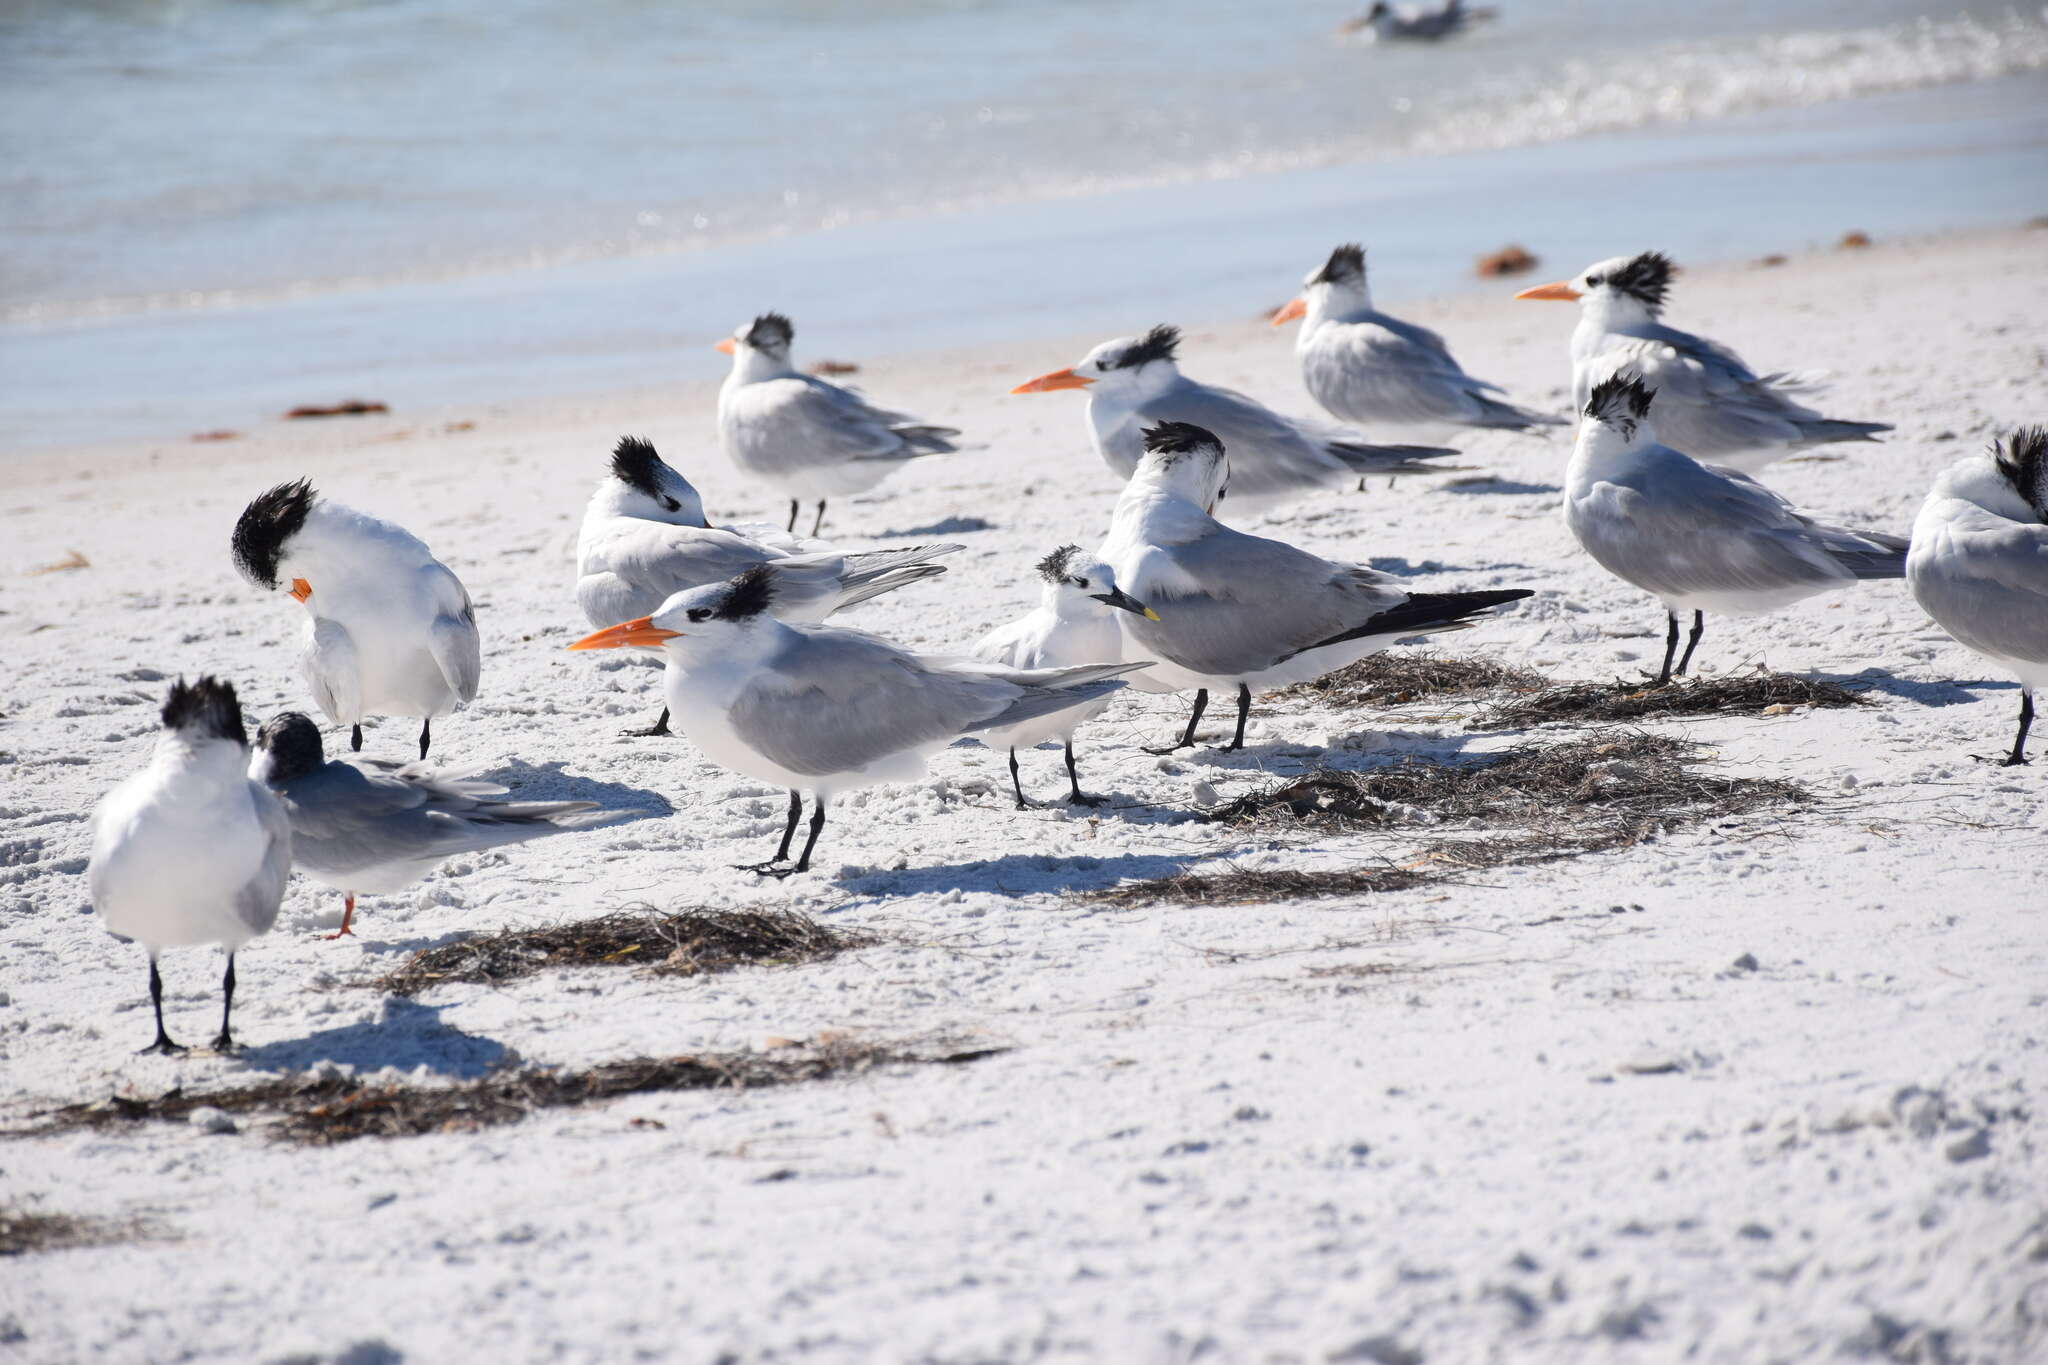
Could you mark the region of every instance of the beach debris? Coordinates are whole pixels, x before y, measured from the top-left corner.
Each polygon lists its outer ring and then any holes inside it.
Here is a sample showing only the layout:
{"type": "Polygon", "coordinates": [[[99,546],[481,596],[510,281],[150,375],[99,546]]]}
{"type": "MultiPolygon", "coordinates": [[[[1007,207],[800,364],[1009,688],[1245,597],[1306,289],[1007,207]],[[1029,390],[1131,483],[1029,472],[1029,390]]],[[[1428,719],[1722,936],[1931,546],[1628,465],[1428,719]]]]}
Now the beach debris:
{"type": "Polygon", "coordinates": [[[384,403],[370,400],[352,399],[333,404],[319,405],[303,405],[290,409],[285,415],[286,419],[302,419],[389,413],[389,407],[384,403]]]}
{"type": "Polygon", "coordinates": [[[1773,268],[1787,264],[1789,258],[1785,254],[1773,253],[1759,258],[1755,263],[1758,267],[1773,268]]]}
{"type": "Polygon", "coordinates": [[[1639,683],[1571,683],[1549,688],[1493,708],[1473,722],[1480,729],[1516,728],[1555,721],[1628,722],[1646,718],[1717,714],[1781,715],[1793,708],[1837,708],[1868,704],[1860,693],[1836,682],[1771,672],[1760,667],[1753,672],[1652,686],[1639,683]]]}
{"type": "Polygon", "coordinates": [[[1483,695],[1506,691],[1521,693],[1537,692],[1549,685],[1549,680],[1537,673],[1489,658],[1444,654],[1432,649],[1413,649],[1375,654],[1319,679],[1282,689],[1276,695],[1306,697],[1345,707],[1391,706],[1426,698],[1483,695]]]}
{"type": "Polygon", "coordinates": [[[1503,277],[1525,273],[1540,264],[1540,259],[1519,244],[1510,244],[1497,251],[1479,257],[1475,264],[1475,273],[1482,278],[1503,277]]]}
{"type": "Polygon", "coordinates": [[[1872,239],[1868,234],[1860,230],[1852,230],[1843,234],[1837,244],[1837,249],[1860,249],[1869,247],[1873,244],[1872,239]]]}
{"type": "Polygon", "coordinates": [[[861,366],[856,363],[825,359],[820,359],[808,367],[811,374],[822,377],[831,377],[859,373],[861,366]]]}
{"type": "Polygon", "coordinates": [[[419,951],[395,970],[371,984],[388,993],[411,995],[433,986],[452,983],[502,984],[554,968],[608,966],[642,967],[663,975],[695,975],[726,971],[745,964],[784,965],[824,960],[876,940],[854,931],[831,929],[800,913],[784,911],[696,910],[663,915],[650,907],[535,929],[509,929],[419,951]]]}
{"type": "Polygon", "coordinates": [[[36,576],[85,569],[90,567],[90,561],[80,552],[73,549],[62,559],[32,568],[26,571],[27,576],[36,576]]]}
{"type": "Polygon", "coordinates": [[[13,1208],[0,1210],[0,1257],[43,1251],[106,1245],[134,1239],[142,1234],[140,1229],[95,1219],[54,1213],[42,1213],[13,1208]]]}
{"type": "Polygon", "coordinates": [[[219,442],[240,439],[242,434],[238,431],[231,429],[217,429],[192,433],[189,440],[195,443],[219,442]]]}

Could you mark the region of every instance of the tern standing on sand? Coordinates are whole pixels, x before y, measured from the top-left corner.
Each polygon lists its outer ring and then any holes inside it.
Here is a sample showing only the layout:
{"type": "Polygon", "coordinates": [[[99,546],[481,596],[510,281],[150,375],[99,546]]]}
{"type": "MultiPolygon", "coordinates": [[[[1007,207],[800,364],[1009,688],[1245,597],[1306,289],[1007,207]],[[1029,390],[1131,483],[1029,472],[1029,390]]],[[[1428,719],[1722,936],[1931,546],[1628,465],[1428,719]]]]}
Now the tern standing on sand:
{"type": "Polygon", "coordinates": [[[1811,380],[1786,374],[1756,375],[1733,351],[1709,339],[1668,326],[1659,320],[1675,267],[1660,253],[1646,252],[1630,258],[1616,257],[1590,266],[1576,278],[1520,291],[1516,299],[1578,301],[1582,312],[1571,338],[1574,409],[1583,412],[1595,384],[1624,368],[1640,376],[1656,395],[1658,433],[1663,441],[1695,459],[1751,472],[1806,447],[1840,441],[1870,441],[1890,425],[1827,419],[1787,395],[1814,387],[1811,380]]]}
{"type": "Polygon", "coordinates": [[[721,440],[728,457],[743,471],[762,480],[791,500],[788,530],[793,533],[801,501],[816,499],[817,509],[811,534],[819,532],[828,498],[859,493],[874,487],[904,462],[927,455],[958,451],[955,428],[922,424],[907,415],[874,408],[854,392],[796,370],[791,363],[792,323],[786,316],[771,312],[759,316],[716,347],[733,358],[732,368],[720,389],[718,416],[721,440]]]}
{"type": "Polygon", "coordinates": [[[461,581],[417,538],[403,528],[322,498],[303,479],[274,487],[253,500],[242,513],[233,533],[232,550],[237,567],[251,583],[273,592],[283,586],[307,611],[300,666],[320,707],[333,723],[351,725],[351,749],[362,748],[361,720],[374,715],[420,716],[419,757],[429,754],[432,719],[476,698],[480,673],[480,645],[473,605],[461,581]]]}
{"type": "MultiPolygon", "coordinates": [[[[678,591],[730,579],[758,563],[776,566],[776,616],[813,624],[840,610],[917,581],[945,573],[944,566],[926,562],[965,547],[948,543],[860,553],[843,553],[766,528],[710,527],[695,488],[645,441],[628,437],[617,443],[608,474],[598,485],[587,507],[578,542],[578,602],[593,628],[651,614],[678,591]]],[[[652,728],[627,733],[640,736],[669,734],[667,710],[652,728]]]]}
{"type": "Polygon", "coordinates": [[[1115,676],[1142,666],[1120,662],[1070,668],[1016,669],[968,660],[921,656],[871,636],[825,626],[801,626],[778,621],[770,611],[774,590],[773,569],[759,566],[728,583],[681,592],[656,613],[594,633],[568,647],[573,650],[649,645],[665,649],[668,703],[683,732],[713,763],[790,790],[789,818],[775,856],[745,869],[778,877],[807,870],[833,793],[876,784],[916,780],[925,774],[928,757],[954,741],[1085,706],[1124,686],[1115,676]],[[814,793],[814,809],[804,849],[793,867],[785,864],[807,789],[814,793]]]}
{"type": "MultiPolygon", "coordinates": [[[[1157,620],[1150,608],[1121,591],[1109,566],[1081,555],[1078,545],[1066,545],[1048,554],[1035,568],[1045,584],[1039,606],[1021,618],[992,630],[972,647],[972,656],[1019,670],[1109,663],[1122,658],[1122,636],[1114,612],[1118,610],[1157,620]]],[[[990,748],[1006,748],[1018,810],[1029,806],[1021,788],[1017,751],[1056,737],[1062,741],[1072,804],[1103,805],[1106,798],[1084,795],[1079,785],[1072,739],[1076,729],[1108,707],[1107,699],[981,735],[990,748]]]]}
{"type": "Polygon", "coordinates": [[[1322,488],[1351,485],[1370,475],[1428,473],[1426,461],[1458,453],[1442,447],[1368,444],[1353,435],[1325,425],[1287,418],[1240,393],[1190,380],[1177,367],[1178,328],[1160,324],[1141,337],[1121,337],[1096,346],[1078,365],[1035,378],[1011,390],[1017,394],[1084,388],[1088,395],[1086,417],[1093,447],[1119,479],[1127,481],[1144,455],[1143,428],[1163,420],[1190,422],[1214,432],[1231,453],[1230,507],[1264,506],[1322,488]]]}
{"type": "Polygon", "coordinates": [[[1705,612],[1743,617],[1768,613],[1807,597],[1858,581],[1900,578],[1905,572],[1906,539],[1825,525],[1797,511],[1790,502],[1739,471],[1707,465],[1659,443],[1650,415],[1655,394],[1640,377],[1625,371],[1600,382],[1592,389],[1567,472],[1563,509],[1566,525],[1585,550],[1610,573],[1660,598],[1668,614],[1667,649],[1656,686],[1670,682],[1683,611],[1694,616],[1687,646],[1674,672],[1684,674],[1703,632],[1705,612]]]}
{"type": "Polygon", "coordinates": [[[213,1045],[219,1051],[231,1050],[230,1016],[235,985],[234,954],[248,941],[268,931],[275,922],[292,863],[292,833],[282,806],[266,787],[248,777],[248,744],[235,691],[226,683],[205,675],[189,686],[181,679],[171,687],[161,712],[162,730],[149,766],[112,790],[96,808],[87,880],[94,907],[110,933],[143,943],[149,957],[149,985],[157,1036],[145,1051],[169,1055],[184,1051],[165,1032],[158,958],[162,948],[217,943],[226,951],[221,1030],[213,1045]]]}
{"type": "Polygon", "coordinates": [[[2022,686],[2018,730],[2004,766],[2026,764],[2025,745],[2034,713],[2033,693],[2048,684],[2048,427],[2018,428],[1984,454],[1967,456],[1939,474],[1915,522],[1905,572],[1919,605],[1952,637],[2016,676],[2022,686]]]}
{"type": "Polygon", "coordinates": [[[293,862],[302,872],[345,895],[344,920],[330,939],[350,934],[357,894],[389,894],[415,883],[449,858],[579,828],[595,821],[574,818],[598,807],[587,801],[513,803],[492,799],[507,793],[503,786],[475,778],[474,770],[432,771],[420,764],[368,759],[326,760],[318,727],[304,714],[286,711],[262,726],[248,774],[274,792],[291,824],[293,862]]]}
{"type": "Polygon", "coordinates": [[[1518,407],[1489,395],[1501,392],[1500,386],[1471,377],[1462,369],[1439,334],[1376,310],[1371,301],[1362,246],[1348,243],[1335,248],[1324,265],[1305,279],[1303,292],[1272,317],[1274,327],[1301,318],[1296,347],[1305,386],[1318,403],[1341,420],[1432,439],[1463,429],[1531,430],[1542,426],[1566,424],[1563,419],[1518,407]]]}
{"type": "Polygon", "coordinates": [[[1533,595],[1526,589],[1411,594],[1390,576],[1367,568],[1328,561],[1285,543],[1237,532],[1214,520],[1209,511],[1227,481],[1226,452],[1212,433],[1191,424],[1164,421],[1145,433],[1146,455],[1121,496],[1098,558],[1113,568],[1118,584],[1156,612],[1156,617],[1121,617],[1126,658],[1155,664],[1132,682],[1147,692],[1197,690],[1193,711],[1179,743],[1159,752],[1191,746],[1211,689],[1235,688],[1238,710],[1231,750],[1241,749],[1253,690],[1312,680],[1379,651],[1402,638],[1465,628],[1471,617],[1489,608],[1533,595]]]}

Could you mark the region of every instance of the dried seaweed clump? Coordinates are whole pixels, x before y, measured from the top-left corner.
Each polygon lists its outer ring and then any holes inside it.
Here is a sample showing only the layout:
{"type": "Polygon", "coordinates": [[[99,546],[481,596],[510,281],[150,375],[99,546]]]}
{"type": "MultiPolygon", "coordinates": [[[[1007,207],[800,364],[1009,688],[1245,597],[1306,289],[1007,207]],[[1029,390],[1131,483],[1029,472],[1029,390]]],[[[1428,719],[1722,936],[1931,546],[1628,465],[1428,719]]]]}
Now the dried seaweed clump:
{"type": "Polygon", "coordinates": [[[988,1043],[937,1040],[891,1045],[830,1035],[806,1045],[761,1052],[706,1053],[664,1058],[634,1058],[577,1070],[529,1065],[454,1084],[371,1083],[331,1076],[291,1076],[235,1088],[190,1095],[177,1088],[151,1100],[123,1096],[53,1111],[39,1133],[113,1127],[144,1120],[185,1120],[199,1106],[275,1120],[271,1133],[306,1145],[329,1145],[365,1137],[401,1137],[443,1132],[464,1132],[518,1122],[539,1110],[578,1107],[632,1094],[668,1091],[756,1088],[800,1084],[895,1065],[958,1064],[996,1055],[1009,1048],[988,1043]]]}
{"type": "Polygon", "coordinates": [[[831,929],[795,911],[697,911],[663,914],[650,910],[620,912],[594,919],[534,929],[500,931],[419,952],[373,985],[387,992],[410,995],[435,985],[457,982],[500,984],[552,968],[594,966],[644,966],[658,974],[689,975],[725,971],[747,964],[782,965],[823,960],[874,940],[853,931],[831,929]]]}
{"type": "Polygon", "coordinates": [[[1554,721],[1624,723],[1649,718],[1721,714],[1777,714],[1801,707],[1835,708],[1866,704],[1859,692],[1832,682],[1758,670],[1753,673],[1676,682],[1662,687],[1592,683],[1563,684],[1496,707],[1475,721],[1478,728],[1513,728],[1554,721]]]}
{"type": "Polygon", "coordinates": [[[19,1209],[0,1209],[0,1256],[13,1256],[34,1252],[103,1245],[133,1239],[136,1230],[96,1220],[61,1214],[31,1212],[19,1209]]]}
{"type": "Polygon", "coordinates": [[[1548,680],[1539,674],[1484,657],[1448,655],[1425,649],[1374,654],[1322,678],[1283,689],[1280,695],[1307,697],[1346,707],[1391,706],[1432,697],[1485,695],[1501,691],[1528,692],[1544,688],[1548,680]]]}
{"type": "Polygon", "coordinates": [[[1263,870],[1192,874],[1124,884],[1088,897],[1118,905],[1248,903],[1372,893],[1455,879],[1472,870],[1545,861],[1631,846],[1676,828],[1809,801],[1810,793],[1794,782],[1698,773],[1700,745],[1666,736],[1634,731],[1606,731],[1564,743],[1451,762],[1412,762],[1362,771],[1319,770],[1218,807],[1209,818],[1257,827],[1344,830],[1455,826],[1454,831],[1418,842],[1400,859],[1349,869],[1311,873],[1263,870]]]}

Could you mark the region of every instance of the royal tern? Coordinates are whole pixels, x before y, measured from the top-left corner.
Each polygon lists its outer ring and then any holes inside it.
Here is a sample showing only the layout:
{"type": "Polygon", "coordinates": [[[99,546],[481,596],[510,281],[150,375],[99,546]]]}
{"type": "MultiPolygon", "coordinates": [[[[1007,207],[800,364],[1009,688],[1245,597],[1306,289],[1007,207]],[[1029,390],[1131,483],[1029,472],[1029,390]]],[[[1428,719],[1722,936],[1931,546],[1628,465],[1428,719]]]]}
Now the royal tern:
{"type": "MultiPolygon", "coordinates": [[[[1017,669],[1035,669],[1115,662],[1122,657],[1122,637],[1113,609],[1157,619],[1149,607],[1119,590],[1110,566],[1081,556],[1078,545],[1065,545],[1053,551],[1035,566],[1044,583],[1040,604],[1025,616],[988,632],[970,649],[973,657],[1017,669]]],[[[1070,779],[1070,803],[1095,806],[1107,799],[1085,795],[1079,786],[1072,740],[1076,728],[1100,713],[1109,703],[1104,700],[981,735],[990,748],[1006,748],[1017,808],[1028,807],[1021,787],[1017,751],[1056,737],[1063,742],[1065,763],[1070,779]]]]}
{"type": "Polygon", "coordinates": [[[2025,744],[2034,713],[2033,691],[2048,684],[2048,427],[2018,428],[1984,454],[1967,456],[1939,474],[1914,524],[1906,567],[1909,586],[1923,609],[1951,636],[2017,677],[2022,688],[2018,730],[2005,766],[2025,764],[2025,744]]]}
{"type": "Polygon", "coordinates": [[[1682,610],[1694,613],[1690,635],[1675,672],[1684,674],[1703,631],[1705,612],[1746,617],[1767,613],[1812,595],[1857,581],[1900,578],[1905,571],[1906,539],[1822,524],[1796,510],[1791,503],[1738,470],[1706,465],[1659,442],[1650,414],[1655,393],[1640,376],[1624,371],[1593,386],[1567,471],[1563,510],[1566,525],[1585,550],[1610,573],[1660,598],[1668,614],[1667,647],[1657,686],[1671,679],[1682,610]]]}
{"type": "Polygon", "coordinates": [[[788,530],[794,532],[800,501],[817,499],[813,536],[821,527],[827,498],[863,492],[877,485],[903,462],[927,455],[958,451],[955,428],[923,424],[906,415],[873,407],[856,393],[794,369],[789,356],[794,327],[786,316],[772,312],[761,315],[716,346],[733,358],[732,368],[720,390],[718,413],[720,437],[727,455],[741,469],[774,487],[791,500],[788,530]]]}
{"type": "Polygon", "coordinates": [[[1180,330],[1160,324],[1141,337],[1121,337],[1097,346],[1077,365],[1040,376],[1010,390],[1017,394],[1084,388],[1088,395],[1086,419],[1095,450],[1120,480],[1128,480],[1144,454],[1143,427],[1166,420],[1194,423],[1215,433],[1231,453],[1230,505],[1257,507],[1326,487],[1358,482],[1364,475],[1430,473],[1425,461],[1458,453],[1441,447],[1371,444],[1331,426],[1284,417],[1243,394],[1188,379],[1175,363],[1180,330]]]}
{"type": "MultiPolygon", "coordinates": [[[[587,506],[578,543],[578,603],[593,628],[651,614],[679,590],[729,580],[754,564],[773,563],[777,568],[775,615],[812,624],[837,611],[914,582],[945,573],[944,566],[927,562],[965,547],[947,543],[847,554],[767,528],[710,527],[695,488],[645,441],[628,437],[616,445],[608,475],[600,481],[587,506]]],[[[669,734],[667,710],[652,728],[627,733],[644,736],[669,734]]]]}
{"type": "Polygon", "coordinates": [[[1253,690],[1318,678],[1407,637],[1465,628],[1479,611],[1533,595],[1526,588],[1449,593],[1410,593],[1390,576],[1367,568],[1328,561],[1285,543],[1237,532],[1207,513],[1228,477],[1227,453],[1212,433],[1189,423],[1163,422],[1145,432],[1146,455],[1117,503],[1108,537],[1096,557],[1113,568],[1118,584],[1156,610],[1157,617],[1122,616],[1126,659],[1152,661],[1154,667],[1131,681],[1143,691],[1197,690],[1194,709],[1177,749],[1191,745],[1211,688],[1235,687],[1239,712],[1231,750],[1240,749],[1253,690]]]}
{"type": "Polygon", "coordinates": [[[1366,14],[1342,24],[1340,31],[1348,33],[1363,30],[1369,33],[1373,41],[1415,41],[1434,42],[1464,31],[1469,24],[1496,19],[1498,11],[1490,7],[1467,9],[1462,0],[1447,0],[1438,8],[1421,7],[1399,10],[1384,0],[1376,0],[1366,14]]]}
{"type": "Polygon", "coordinates": [[[1319,404],[1342,421],[1432,435],[1468,428],[1525,431],[1541,426],[1566,424],[1564,419],[1517,407],[1488,394],[1501,392],[1500,386],[1471,377],[1462,369],[1438,334],[1373,309],[1362,247],[1348,243],[1335,248],[1324,265],[1305,279],[1304,292],[1273,315],[1272,326],[1302,319],[1295,346],[1306,388],[1319,404]]]}
{"type": "Polygon", "coordinates": [[[420,758],[429,752],[432,719],[476,698],[480,671],[480,647],[473,605],[462,583],[421,541],[403,528],[318,496],[305,479],[274,486],[247,505],[233,530],[232,551],[239,570],[254,585],[274,591],[282,587],[307,610],[300,665],[321,709],[333,723],[351,725],[351,748],[362,748],[361,719],[384,714],[421,717],[420,758]]]}
{"type": "Polygon", "coordinates": [[[416,882],[449,858],[580,828],[610,818],[610,814],[580,821],[572,817],[598,808],[594,801],[508,802],[492,799],[507,794],[503,786],[476,778],[474,769],[433,771],[420,764],[361,758],[326,760],[318,727],[302,713],[284,712],[262,725],[248,775],[274,792],[291,824],[293,862],[300,871],[346,896],[342,925],[329,939],[351,934],[356,895],[393,893],[416,882]]]}
{"type": "Polygon", "coordinates": [[[1731,349],[1659,322],[1675,266],[1659,252],[1599,261],[1572,280],[1532,287],[1517,294],[1516,299],[1578,301],[1582,312],[1571,338],[1574,409],[1582,411],[1596,383],[1623,368],[1641,376],[1656,394],[1658,431],[1662,440],[1700,461],[1752,471],[1805,447],[1841,441],[1870,441],[1890,425],[1827,419],[1787,395],[1814,388],[1812,379],[1781,373],[1758,376],[1731,349]]]}
{"type": "Polygon", "coordinates": [[[161,711],[162,730],[149,765],[114,788],[95,810],[87,881],[93,905],[110,933],[142,943],[149,957],[149,985],[157,1036],[145,1052],[182,1053],[165,1032],[158,958],[162,948],[217,943],[226,951],[221,1029],[214,1048],[231,1050],[230,1016],[235,985],[234,954],[248,941],[268,931],[275,922],[292,863],[292,832],[283,807],[266,787],[248,778],[248,742],[234,688],[208,675],[189,685],[181,679],[171,687],[161,711]]]}
{"type": "Polygon", "coordinates": [[[573,650],[655,645],[666,650],[667,698],[681,729],[713,763],[790,790],[789,818],[774,858],[745,869],[780,877],[807,870],[833,793],[923,776],[929,756],[958,738],[998,730],[1087,705],[1124,686],[1116,676],[1141,666],[1125,662],[1063,668],[1014,669],[972,660],[921,656],[877,638],[828,626],[795,625],[776,619],[770,609],[775,589],[772,567],[751,568],[728,583],[678,593],[656,613],[601,630],[569,646],[573,650]],[[812,790],[815,804],[805,847],[794,866],[783,867],[802,810],[802,790],[812,790]]]}

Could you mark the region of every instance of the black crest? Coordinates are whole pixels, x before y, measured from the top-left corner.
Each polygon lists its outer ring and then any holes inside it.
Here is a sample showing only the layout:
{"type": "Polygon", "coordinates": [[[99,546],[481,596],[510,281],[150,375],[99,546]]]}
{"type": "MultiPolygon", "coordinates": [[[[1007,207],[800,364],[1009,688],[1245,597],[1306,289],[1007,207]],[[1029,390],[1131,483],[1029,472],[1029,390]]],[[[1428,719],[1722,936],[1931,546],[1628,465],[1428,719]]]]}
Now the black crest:
{"type": "Polygon", "coordinates": [[[1064,579],[1073,556],[1079,552],[1079,546],[1070,544],[1056,548],[1037,563],[1036,571],[1047,583],[1056,584],[1064,579]]]}
{"type": "Polygon", "coordinates": [[[750,619],[766,611],[774,598],[775,586],[772,568],[767,564],[758,564],[733,579],[725,597],[713,614],[717,620],[740,621],[750,619]]]}
{"type": "Polygon", "coordinates": [[[257,745],[271,756],[272,764],[269,780],[273,783],[289,780],[318,770],[325,764],[323,744],[318,726],[306,715],[292,710],[273,717],[258,730],[257,745]]]}
{"type": "Polygon", "coordinates": [[[247,579],[261,587],[275,590],[278,586],[278,567],[285,543],[301,530],[317,497],[308,480],[302,479],[273,487],[250,502],[238,520],[232,536],[232,551],[237,567],[247,579]]]}
{"type": "Polygon", "coordinates": [[[1176,454],[1187,453],[1206,447],[1221,450],[1221,442],[1211,431],[1195,424],[1176,421],[1163,421],[1143,430],[1144,447],[1148,453],[1176,454]]]}
{"type": "Polygon", "coordinates": [[[2018,427],[1992,444],[1991,453],[1998,470],[2043,521],[2048,524],[2048,426],[2018,427]]]}
{"type": "Polygon", "coordinates": [[[231,740],[246,747],[247,740],[239,706],[233,686],[210,675],[202,675],[196,682],[187,684],[182,677],[171,686],[161,711],[162,723],[166,729],[197,734],[202,737],[231,740]]]}
{"type": "Polygon", "coordinates": [[[659,476],[667,467],[651,444],[643,438],[625,437],[618,442],[612,455],[611,470],[616,478],[652,498],[663,499],[659,476]]]}
{"type": "Polygon", "coordinates": [[[1353,243],[1340,245],[1334,249],[1323,267],[1308,283],[1316,284],[1359,285],[1365,281],[1365,257],[1362,245],[1353,243]]]}
{"type": "Polygon", "coordinates": [[[1136,368],[1152,361],[1174,361],[1181,338],[1180,330],[1173,325],[1161,324],[1152,328],[1122,352],[1111,368],[1118,369],[1136,368]]]}
{"type": "Polygon", "coordinates": [[[1640,300],[1653,314],[1662,310],[1673,277],[1677,269],[1670,259],[1661,253],[1652,251],[1639,254],[1608,275],[1605,282],[1617,290],[1640,300]]]}
{"type": "Polygon", "coordinates": [[[1593,387],[1585,411],[1585,416],[1622,430],[1625,435],[1632,435],[1636,426],[1649,411],[1655,391],[1644,384],[1642,377],[1633,370],[1621,369],[1593,387]]]}
{"type": "Polygon", "coordinates": [[[749,346],[758,350],[786,349],[793,340],[793,324],[787,316],[774,312],[758,315],[749,328],[744,339],[749,346]]]}

